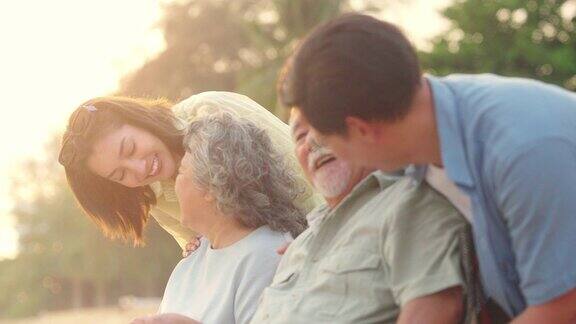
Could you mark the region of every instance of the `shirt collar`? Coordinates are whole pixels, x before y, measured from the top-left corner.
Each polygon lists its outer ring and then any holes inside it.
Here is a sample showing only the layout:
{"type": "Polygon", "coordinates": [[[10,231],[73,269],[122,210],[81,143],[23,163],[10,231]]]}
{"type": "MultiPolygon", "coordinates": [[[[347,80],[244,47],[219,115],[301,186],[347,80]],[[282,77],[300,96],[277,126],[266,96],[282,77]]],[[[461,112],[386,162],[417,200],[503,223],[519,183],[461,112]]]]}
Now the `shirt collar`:
{"type": "Polygon", "coordinates": [[[472,188],[474,184],[469,170],[463,141],[464,137],[462,133],[460,118],[461,117],[457,108],[455,96],[451,89],[439,78],[426,74],[425,78],[430,86],[431,91],[433,98],[437,127],[440,139],[440,143],[443,166],[449,177],[456,184],[472,188]]]}
{"type": "Polygon", "coordinates": [[[341,202],[332,208],[326,203],[321,204],[312,210],[306,217],[310,227],[313,227],[317,230],[325,220],[333,216],[345,205],[354,200],[365,192],[369,190],[379,189],[381,191],[393,184],[403,176],[404,172],[402,171],[391,173],[384,173],[380,171],[375,171],[361,180],[341,202]]]}
{"type": "Polygon", "coordinates": [[[381,191],[385,189],[402,177],[394,174],[389,174],[379,171],[375,171],[368,175],[358,183],[344,199],[330,211],[333,211],[338,209],[343,205],[348,203],[348,201],[353,200],[367,191],[377,189],[381,191]]]}
{"type": "Polygon", "coordinates": [[[404,176],[404,174],[403,170],[399,170],[401,171],[389,173],[385,173],[381,171],[376,171],[367,177],[374,177],[377,181],[380,188],[382,190],[386,188],[404,176]]]}
{"type": "Polygon", "coordinates": [[[419,185],[425,178],[425,177],[427,170],[427,165],[419,165],[411,164],[404,169],[404,174],[407,176],[411,177],[413,180],[413,184],[415,185],[419,185]]]}

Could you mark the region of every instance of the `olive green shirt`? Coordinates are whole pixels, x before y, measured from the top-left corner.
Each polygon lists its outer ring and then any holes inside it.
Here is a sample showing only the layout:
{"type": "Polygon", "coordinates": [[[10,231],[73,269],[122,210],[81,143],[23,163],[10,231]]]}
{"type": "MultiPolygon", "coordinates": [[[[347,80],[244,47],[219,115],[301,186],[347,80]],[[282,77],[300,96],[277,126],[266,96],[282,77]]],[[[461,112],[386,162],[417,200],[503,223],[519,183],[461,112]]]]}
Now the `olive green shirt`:
{"type": "Polygon", "coordinates": [[[334,209],[330,211],[325,205],[313,210],[321,216],[293,242],[283,257],[271,285],[264,291],[252,323],[395,323],[403,305],[415,298],[427,295],[455,286],[462,285],[458,237],[466,227],[465,221],[449,202],[425,183],[417,184],[407,178],[396,180],[377,172],[367,177],[334,209]]]}
{"type": "MultiPolygon", "coordinates": [[[[301,209],[305,214],[324,201],[319,195],[314,193],[305,178],[297,162],[295,155],[289,127],[283,122],[270,112],[248,97],[237,93],[218,91],[210,91],[194,95],[174,106],[171,110],[180,121],[179,128],[183,129],[191,122],[208,115],[225,111],[252,122],[264,130],[267,134],[278,153],[285,158],[285,161],[295,176],[299,187],[303,190],[294,203],[301,209]]],[[[153,183],[151,187],[157,197],[157,204],[151,209],[151,214],[166,231],[173,236],[182,248],[197,234],[180,224],[181,213],[174,189],[174,180],[153,183]]]]}

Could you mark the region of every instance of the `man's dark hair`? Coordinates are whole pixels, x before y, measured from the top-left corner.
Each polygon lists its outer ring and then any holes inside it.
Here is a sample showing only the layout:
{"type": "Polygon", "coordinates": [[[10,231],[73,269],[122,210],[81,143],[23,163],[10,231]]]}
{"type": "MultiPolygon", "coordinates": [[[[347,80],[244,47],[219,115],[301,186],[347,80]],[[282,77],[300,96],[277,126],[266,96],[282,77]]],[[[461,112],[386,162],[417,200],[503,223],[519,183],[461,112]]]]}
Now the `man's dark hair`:
{"type": "Polygon", "coordinates": [[[394,121],[406,115],[421,79],[421,72],[415,50],[407,39],[397,27],[369,16],[357,14],[347,14],[319,26],[306,37],[292,56],[287,62],[279,79],[278,90],[281,102],[287,107],[298,107],[314,128],[325,134],[346,134],[345,116],[356,116],[365,120],[394,121]]]}

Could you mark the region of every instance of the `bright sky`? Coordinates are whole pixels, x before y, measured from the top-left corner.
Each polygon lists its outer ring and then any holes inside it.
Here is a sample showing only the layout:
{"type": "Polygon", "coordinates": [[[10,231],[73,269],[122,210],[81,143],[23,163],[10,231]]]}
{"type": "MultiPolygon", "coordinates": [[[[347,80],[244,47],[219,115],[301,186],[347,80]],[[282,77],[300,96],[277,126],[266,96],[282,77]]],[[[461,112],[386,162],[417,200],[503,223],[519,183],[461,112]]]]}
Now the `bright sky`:
{"type": "MultiPolygon", "coordinates": [[[[43,145],[54,132],[63,128],[70,112],[81,102],[91,97],[109,94],[116,89],[120,78],[128,72],[138,68],[146,60],[162,50],[164,45],[162,35],[155,25],[162,13],[160,0],[14,0],[0,2],[0,88],[2,93],[0,127],[0,223],[0,258],[14,256],[17,252],[17,235],[10,213],[12,206],[8,193],[10,173],[16,171],[20,162],[32,156],[41,154],[43,145]]],[[[383,18],[400,24],[420,48],[425,48],[427,39],[441,32],[446,27],[436,10],[446,6],[451,0],[413,0],[407,4],[390,6],[383,18]]]]}

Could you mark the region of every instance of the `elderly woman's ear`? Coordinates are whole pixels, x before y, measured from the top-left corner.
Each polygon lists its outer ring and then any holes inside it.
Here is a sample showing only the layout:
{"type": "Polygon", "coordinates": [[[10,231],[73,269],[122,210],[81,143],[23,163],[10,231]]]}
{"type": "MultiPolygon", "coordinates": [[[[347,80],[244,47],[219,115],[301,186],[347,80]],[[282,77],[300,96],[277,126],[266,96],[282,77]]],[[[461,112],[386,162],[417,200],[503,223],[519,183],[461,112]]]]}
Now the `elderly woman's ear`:
{"type": "Polygon", "coordinates": [[[204,195],[204,199],[209,202],[214,202],[215,200],[215,198],[213,194],[211,194],[208,190],[204,195]]]}

